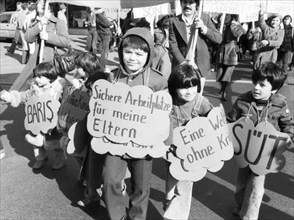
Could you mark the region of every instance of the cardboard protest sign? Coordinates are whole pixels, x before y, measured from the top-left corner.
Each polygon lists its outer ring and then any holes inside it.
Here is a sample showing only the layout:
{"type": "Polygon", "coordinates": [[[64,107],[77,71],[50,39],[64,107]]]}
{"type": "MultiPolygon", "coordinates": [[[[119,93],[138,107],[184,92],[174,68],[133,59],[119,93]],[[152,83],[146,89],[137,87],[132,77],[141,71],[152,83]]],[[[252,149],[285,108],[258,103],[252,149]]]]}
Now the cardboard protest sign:
{"type": "Polygon", "coordinates": [[[290,144],[290,138],[288,134],[280,132],[275,129],[273,125],[267,122],[262,122],[255,126],[251,120],[246,118],[242,118],[237,121],[229,124],[229,126],[231,133],[234,149],[235,154],[234,158],[239,168],[243,168],[249,166],[251,170],[255,173],[260,175],[264,175],[268,173],[275,173],[279,171],[284,167],[285,163],[285,159],[282,153],[287,145],[290,144]]]}
{"type": "Polygon", "coordinates": [[[277,13],[283,16],[288,15],[292,16],[293,18],[294,10],[294,1],[292,0],[282,0],[284,1],[276,0],[261,0],[261,2],[265,7],[265,11],[268,13],[277,13]]]}
{"type": "Polygon", "coordinates": [[[244,22],[257,21],[258,19],[258,13],[260,9],[260,2],[258,1],[244,0],[239,0],[237,3],[236,0],[221,1],[217,0],[205,0],[204,3],[203,11],[210,12],[220,13],[233,14],[238,14],[239,16],[239,20],[240,22],[244,22]]]}
{"type": "Polygon", "coordinates": [[[39,96],[35,95],[32,96],[25,104],[25,114],[26,114],[24,123],[25,129],[30,131],[34,134],[36,135],[40,133],[40,132],[47,133],[48,133],[49,130],[54,128],[57,124],[57,117],[58,119],[57,113],[60,106],[60,104],[57,99],[53,99],[49,92],[46,92],[39,96]]]}
{"type": "Polygon", "coordinates": [[[215,172],[219,170],[223,167],[224,161],[230,160],[233,156],[233,147],[226,121],[226,118],[223,106],[219,107],[216,107],[211,110],[207,117],[197,117],[190,120],[187,124],[188,125],[175,128],[173,132],[173,143],[176,147],[176,154],[179,161],[175,159],[171,162],[170,171],[173,176],[179,180],[186,180],[197,181],[203,178],[208,170],[212,172],[215,172]]]}
{"type": "Polygon", "coordinates": [[[159,91],[154,93],[148,86],[138,86],[130,87],[123,83],[111,83],[105,80],[99,80],[94,83],[92,91],[94,91],[89,104],[90,109],[87,126],[89,133],[94,137],[100,138],[105,137],[111,141],[117,143],[124,143],[132,142],[139,145],[148,146],[160,143],[167,139],[169,135],[169,129],[170,123],[169,114],[172,108],[172,100],[167,91],[159,91]]]}
{"type": "Polygon", "coordinates": [[[121,156],[127,154],[131,157],[134,158],[142,158],[146,156],[147,155],[149,155],[154,158],[158,158],[163,156],[166,152],[168,150],[169,146],[167,146],[162,142],[154,145],[146,146],[136,144],[132,142],[129,142],[124,144],[114,143],[109,141],[106,137],[101,137],[103,138],[93,138],[91,142],[92,149],[97,153],[101,154],[110,153],[113,155],[116,155],[121,156]]]}
{"type": "Polygon", "coordinates": [[[79,121],[84,118],[89,111],[89,103],[90,97],[88,93],[79,89],[77,89],[71,86],[69,86],[64,89],[61,105],[58,114],[58,123],[60,127],[65,128],[66,128],[67,131],[71,125],[76,122],[79,121]]]}

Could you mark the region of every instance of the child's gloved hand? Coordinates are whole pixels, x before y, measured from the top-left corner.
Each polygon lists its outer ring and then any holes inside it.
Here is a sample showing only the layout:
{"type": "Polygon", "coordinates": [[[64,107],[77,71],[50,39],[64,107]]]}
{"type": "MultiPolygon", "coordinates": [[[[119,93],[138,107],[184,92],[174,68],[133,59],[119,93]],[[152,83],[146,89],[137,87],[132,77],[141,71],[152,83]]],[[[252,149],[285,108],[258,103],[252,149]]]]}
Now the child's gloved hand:
{"type": "Polygon", "coordinates": [[[2,100],[8,103],[11,103],[11,94],[5,90],[3,90],[2,92],[1,90],[0,96],[1,100],[2,100]]]}

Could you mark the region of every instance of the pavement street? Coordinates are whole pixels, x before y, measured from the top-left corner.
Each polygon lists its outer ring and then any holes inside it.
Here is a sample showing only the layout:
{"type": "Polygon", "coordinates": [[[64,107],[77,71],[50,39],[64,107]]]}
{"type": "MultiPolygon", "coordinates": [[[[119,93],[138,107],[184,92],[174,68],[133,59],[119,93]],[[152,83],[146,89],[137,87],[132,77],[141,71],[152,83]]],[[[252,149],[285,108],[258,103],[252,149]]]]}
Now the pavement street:
{"type": "MultiPolygon", "coordinates": [[[[85,220],[96,219],[101,220],[108,219],[104,203],[95,202],[85,209],[77,206],[76,202],[83,198],[84,188],[77,185],[78,165],[74,158],[68,156],[66,167],[56,172],[51,169],[53,155],[49,153],[49,159],[45,167],[37,172],[31,170],[34,163],[33,148],[23,139],[26,132],[24,126],[24,107],[13,108],[1,101],[0,106],[0,140],[4,146],[6,156],[0,160],[0,219],[7,220],[60,220],[81,219],[85,220]]],[[[194,220],[235,220],[239,219],[231,214],[235,204],[234,199],[235,181],[237,170],[235,163],[231,160],[226,162],[221,170],[215,173],[208,172],[204,179],[194,183],[192,203],[189,219],[194,220]]],[[[287,162],[284,168],[279,173],[266,175],[265,193],[260,211],[260,220],[294,220],[294,152],[286,151],[284,155],[287,162]]],[[[166,176],[165,161],[161,159],[154,159],[151,191],[148,209],[147,220],[161,220],[163,212],[163,203],[165,196],[165,180],[166,176]]],[[[14,55],[5,55],[6,51],[10,45],[10,42],[0,42],[1,65],[0,70],[0,90],[9,88],[24,67],[20,64],[21,52],[18,48],[14,55]]],[[[226,113],[230,109],[237,96],[251,89],[251,70],[248,57],[235,69],[232,86],[229,92],[230,96],[228,101],[223,103],[226,113]]],[[[220,105],[220,97],[218,93],[220,86],[215,80],[215,72],[208,77],[205,85],[204,94],[214,106],[220,105]]],[[[279,91],[287,97],[292,115],[294,111],[294,71],[288,73],[287,84],[279,91]]],[[[73,48],[84,51],[86,36],[71,35],[73,48]]],[[[108,66],[111,70],[118,65],[117,52],[115,51],[109,54],[108,66]]],[[[130,188],[130,181],[127,180],[128,191],[130,188]]]]}

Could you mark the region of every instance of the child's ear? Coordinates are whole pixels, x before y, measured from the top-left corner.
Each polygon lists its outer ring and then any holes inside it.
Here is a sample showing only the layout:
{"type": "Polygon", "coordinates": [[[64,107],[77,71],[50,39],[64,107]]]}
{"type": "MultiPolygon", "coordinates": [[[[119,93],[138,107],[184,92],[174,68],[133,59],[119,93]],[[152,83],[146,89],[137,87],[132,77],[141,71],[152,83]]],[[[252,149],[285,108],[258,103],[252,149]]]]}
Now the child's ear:
{"type": "Polygon", "coordinates": [[[276,90],[272,90],[271,93],[274,94],[277,92],[277,88],[276,90]]]}

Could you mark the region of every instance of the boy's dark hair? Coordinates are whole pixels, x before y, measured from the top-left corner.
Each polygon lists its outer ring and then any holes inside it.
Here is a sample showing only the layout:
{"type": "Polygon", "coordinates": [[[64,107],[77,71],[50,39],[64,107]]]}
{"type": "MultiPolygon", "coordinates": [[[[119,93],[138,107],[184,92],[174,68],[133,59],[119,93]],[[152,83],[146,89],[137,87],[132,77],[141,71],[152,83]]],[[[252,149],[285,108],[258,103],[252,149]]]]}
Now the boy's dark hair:
{"type": "MultiPolygon", "coordinates": [[[[196,4],[196,6],[199,6],[200,2],[200,0],[194,0],[194,1],[196,4]]],[[[180,3],[184,2],[182,1],[184,0],[180,0],[180,3]]]]}
{"type": "Polygon", "coordinates": [[[285,15],[283,19],[283,23],[285,19],[289,18],[290,20],[290,24],[292,21],[292,17],[289,15],[285,15]]]}
{"type": "Polygon", "coordinates": [[[255,85],[258,81],[262,81],[267,80],[272,86],[272,90],[278,90],[283,86],[287,76],[286,72],[280,67],[276,64],[272,62],[268,62],[263,64],[258,69],[254,70],[253,74],[252,75],[252,81],[255,85]]]}
{"type": "Polygon", "coordinates": [[[21,10],[26,10],[28,8],[28,4],[26,3],[22,3],[21,8],[23,9],[21,10]]]}
{"type": "Polygon", "coordinates": [[[122,44],[122,48],[124,48],[128,47],[136,49],[140,49],[149,54],[150,53],[150,49],[148,44],[145,40],[138,36],[133,35],[129,35],[123,40],[122,44]]]}
{"type": "Polygon", "coordinates": [[[84,52],[80,54],[75,58],[75,62],[76,66],[81,68],[86,72],[90,75],[89,76],[94,74],[100,71],[102,71],[102,66],[100,62],[98,56],[97,58],[96,54],[89,52],[84,52]]]}
{"type": "Polygon", "coordinates": [[[89,76],[85,83],[85,87],[90,90],[91,90],[93,85],[95,82],[96,81],[101,79],[105,79],[105,81],[108,77],[108,73],[107,73],[103,71],[100,71],[94,74],[89,76]]]}
{"type": "Polygon", "coordinates": [[[78,55],[78,51],[73,49],[72,47],[69,47],[67,51],[63,54],[58,54],[57,52],[54,56],[53,63],[53,67],[54,65],[57,74],[61,77],[63,77],[68,73],[75,69],[76,65],[75,63],[75,59],[78,55]]]}
{"type": "Polygon", "coordinates": [[[34,77],[39,77],[43,76],[49,79],[51,83],[57,79],[57,77],[58,77],[56,72],[55,69],[51,63],[47,62],[44,62],[39,64],[33,69],[33,73],[34,77]]]}
{"type": "Polygon", "coordinates": [[[196,69],[192,66],[188,64],[185,63],[177,66],[173,69],[171,74],[168,80],[168,89],[170,94],[173,98],[176,97],[176,93],[177,89],[186,88],[197,86],[197,92],[199,93],[201,90],[201,75],[198,69],[196,69]]]}

